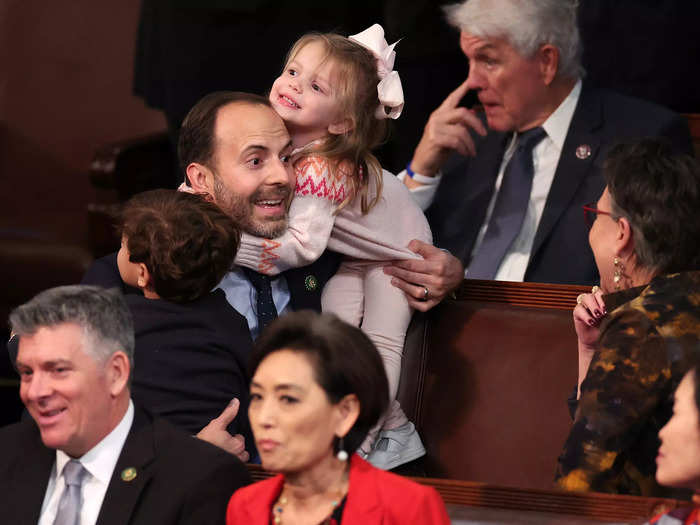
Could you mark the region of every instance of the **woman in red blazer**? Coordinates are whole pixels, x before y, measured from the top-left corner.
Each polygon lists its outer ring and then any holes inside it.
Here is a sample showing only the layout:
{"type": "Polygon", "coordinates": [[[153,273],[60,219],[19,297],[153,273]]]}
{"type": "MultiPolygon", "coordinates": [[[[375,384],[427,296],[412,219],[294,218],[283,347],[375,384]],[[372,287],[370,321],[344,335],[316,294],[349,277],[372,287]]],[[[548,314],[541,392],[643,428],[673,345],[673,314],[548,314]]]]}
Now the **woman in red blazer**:
{"type": "Polygon", "coordinates": [[[266,525],[270,524],[355,525],[420,523],[421,524],[450,524],[443,502],[435,490],[373,467],[354,453],[388,405],[388,383],[380,356],[368,338],[357,328],[343,322],[333,316],[305,311],[289,314],[273,323],[257,341],[251,359],[252,380],[249,416],[263,467],[280,475],[238,490],[230,500],[227,512],[227,524],[266,525]]]}

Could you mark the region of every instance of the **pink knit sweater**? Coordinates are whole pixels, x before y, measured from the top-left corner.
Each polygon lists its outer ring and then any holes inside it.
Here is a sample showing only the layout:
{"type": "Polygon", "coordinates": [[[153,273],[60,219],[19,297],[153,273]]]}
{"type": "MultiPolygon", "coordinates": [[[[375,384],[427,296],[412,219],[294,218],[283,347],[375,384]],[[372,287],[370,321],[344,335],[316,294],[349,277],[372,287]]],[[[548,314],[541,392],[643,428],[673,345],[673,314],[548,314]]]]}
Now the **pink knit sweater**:
{"type": "MultiPolygon", "coordinates": [[[[380,200],[366,215],[362,214],[358,198],[344,207],[337,213],[333,213],[349,192],[346,177],[341,173],[331,175],[327,160],[321,156],[309,155],[298,160],[294,166],[297,177],[295,195],[290,208],[288,228],[282,236],[274,239],[266,239],[243,233],[235,263],[265,274],[274,275],[290,268],[303,266],[312,263],[328,248],[352,258],[374,261],[414,258],[419,257],[405,247],[413,238],[432,244],[431,231],[423,213],[415,203],[405,185],[389,172],[383,170],[383,188],[380,200]]],[[[372,197],[376,194],[376,187],[372,187],[369,192],[372,197]]]]}

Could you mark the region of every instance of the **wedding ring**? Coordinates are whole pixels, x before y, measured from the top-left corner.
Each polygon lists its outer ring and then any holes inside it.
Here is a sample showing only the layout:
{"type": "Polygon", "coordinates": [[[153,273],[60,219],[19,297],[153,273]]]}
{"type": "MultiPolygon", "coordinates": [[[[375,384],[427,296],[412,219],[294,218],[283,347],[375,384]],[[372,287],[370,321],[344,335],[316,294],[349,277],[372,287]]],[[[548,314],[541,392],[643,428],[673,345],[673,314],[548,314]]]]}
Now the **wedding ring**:
{"type": "Polygon", "coordinates": [[[591,292],[593,294],[594,294],[600,291],[600,287],[597,285],[596,285],[592,287],[591,292]]]}
{"type": "Polygon", "coordinates": [[[422,301],[427,301],[429,297],[429,291],[427,287],[423,287],[424,292],[423,295],[422,301]]]}
{"type": "Polygon", "coordinates": [[[581,304],[586,294],[584,293],[582,293],[578,295],[576,299],[577,304],[581,304]]]}

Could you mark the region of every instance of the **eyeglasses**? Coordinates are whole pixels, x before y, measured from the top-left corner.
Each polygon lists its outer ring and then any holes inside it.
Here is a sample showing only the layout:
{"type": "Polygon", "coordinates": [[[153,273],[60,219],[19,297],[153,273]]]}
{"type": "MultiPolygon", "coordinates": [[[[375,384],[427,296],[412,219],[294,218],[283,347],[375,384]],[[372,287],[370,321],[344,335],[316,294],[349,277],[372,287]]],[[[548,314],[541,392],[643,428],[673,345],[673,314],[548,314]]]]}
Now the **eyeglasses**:
{"type": "Polygon", "coordinates": [[[596,219],[597,214],[601,214],[610,216],[614,218],[611,212],[601,210],[596,208],[594,203],[587,203],[589,204],[583,205],[584,219],[589,229],[591,228],[593,224],[596,219]]]}

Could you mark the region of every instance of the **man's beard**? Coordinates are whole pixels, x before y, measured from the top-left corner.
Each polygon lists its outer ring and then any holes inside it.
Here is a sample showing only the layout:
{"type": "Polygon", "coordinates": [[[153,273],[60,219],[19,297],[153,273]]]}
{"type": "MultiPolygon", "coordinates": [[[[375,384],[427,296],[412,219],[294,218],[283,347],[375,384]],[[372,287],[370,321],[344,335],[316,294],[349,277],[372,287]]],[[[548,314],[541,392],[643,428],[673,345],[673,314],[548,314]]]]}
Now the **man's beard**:
{"type": "Polygon", "coordinates": [[[254,202],[262,200],[275,200],[282,199],[286,207],[288,207],[291,190],[287,187],[282,185],[277,186],[273,189],[264,190],[258,189],[248,198],[232,193],[224,186],[219,177],[214,177],[213,188],[214,200],[217,205],[234,220],[241,230],[257,237],[274,238],[281,236],[287,230],[287,214],[279,218],[265,218],[257,221],[254,216],[254,202]]]}

